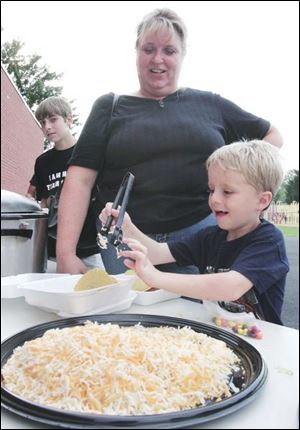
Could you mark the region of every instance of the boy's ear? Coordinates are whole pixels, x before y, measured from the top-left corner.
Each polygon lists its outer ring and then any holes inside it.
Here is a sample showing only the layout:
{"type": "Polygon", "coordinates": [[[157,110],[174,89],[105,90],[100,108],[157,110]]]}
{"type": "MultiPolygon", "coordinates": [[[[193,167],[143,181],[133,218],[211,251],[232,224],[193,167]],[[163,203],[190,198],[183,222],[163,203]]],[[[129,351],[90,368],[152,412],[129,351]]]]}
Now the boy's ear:
{"type": "Polygon", "coordinates": [[[72,115],[68,115],[66,118],[66,122],[69,127],[71,127],[71,126],[73,123],[73,119],[72,115]]]}
{"type": "Polygon", "coordinates": [[[272,201],[273,196],[272,193],[273,192],[267,191],[260,193],[259,202],[259,210],[261,211],[265,209],[269,206],[272,201]]]}

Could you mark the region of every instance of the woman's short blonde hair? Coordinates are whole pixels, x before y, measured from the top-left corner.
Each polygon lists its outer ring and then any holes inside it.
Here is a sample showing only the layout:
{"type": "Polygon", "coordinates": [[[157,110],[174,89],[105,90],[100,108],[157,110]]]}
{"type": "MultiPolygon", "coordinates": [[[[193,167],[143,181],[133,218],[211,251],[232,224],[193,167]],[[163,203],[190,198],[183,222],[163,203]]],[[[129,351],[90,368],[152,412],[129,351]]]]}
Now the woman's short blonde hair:
{"type": "Polygon", "coordinates": [[[243,175],[248,184],[252,185],[258,192],[271,191],[274,197],[281,184],[284,176],[283,169],[280,160],[279,150],[274,146],[267,142],[262,140],[253,140],[251,141],[245,141],[237,142],[221,147],[211,154],[206,163],[207,168],[216,163],[224,169],[229,169],[237,171],[243,175]]]}
{"type": "Polygon", "coordinates": [[[145,16],[137,28],[136,48],[138,48],[140,41],[146,33],[158,32],[163,31],[167,31],[171,33],[176,33],[180,38],[182,45],[182,50],[184,55],[186,52],[186,44],[187,32],[185,24],[182,20],[176,13],[171,10],[167,8],[157,9],[145,16]]]}
{"type": "Polygon", "coordinates": [[[64,98],[55,96],[51,96],[46,99],[39,104],[35,113],[35,116],[38,121],[41,121],[48,117],[55,115],[63,116],[61,117],[66,118],[69,116],[72,116],[72,109],[70,105],[64,98]]]}

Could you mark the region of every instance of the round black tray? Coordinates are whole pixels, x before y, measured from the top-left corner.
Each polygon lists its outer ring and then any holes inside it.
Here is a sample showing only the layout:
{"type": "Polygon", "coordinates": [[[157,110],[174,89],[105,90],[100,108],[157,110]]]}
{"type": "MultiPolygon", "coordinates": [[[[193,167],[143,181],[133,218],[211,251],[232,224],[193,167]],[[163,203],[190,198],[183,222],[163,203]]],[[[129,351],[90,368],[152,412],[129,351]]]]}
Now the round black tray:
{"type": "Polygon", "coordinates": [[[3,407],[16,414],[39,422],[57,427],[78,429],[82,428],[99,429],[112,429],[129,428],[152,429],[178,428],[191,427],[229,414],[243,407],[254,399],[266,380],[267,374],[267,367],[260,354],[252,345],[235,335],[224,330],[191,320],[155,315],[131,314],[108,314],[69,318],[38,325],[25,330],[7,339],[2,343],[1,354],[1,368],[12,354],[15,348],[24,344],[24,342],[42,336],[48,329],[69,327],[83,324],[87,320],[102,323],[115,323],[121,326],[131,326],[139,323],[147,327],[157,327],[161,326],[178,327],[188,326],[197,332],[203,333],[225,342],[240,359],[244,373],[242,378],[238,375],[233,377],[235,385],[240,388],[239,392],[232,395],[231,397],[218,402],[212,402],[206,405],[183,411],[153,415],[123,416],[101,415],[72,412],[44,406],[25,400],[13,394],[4,388],[1,388],[1,403],[3,407]]]}

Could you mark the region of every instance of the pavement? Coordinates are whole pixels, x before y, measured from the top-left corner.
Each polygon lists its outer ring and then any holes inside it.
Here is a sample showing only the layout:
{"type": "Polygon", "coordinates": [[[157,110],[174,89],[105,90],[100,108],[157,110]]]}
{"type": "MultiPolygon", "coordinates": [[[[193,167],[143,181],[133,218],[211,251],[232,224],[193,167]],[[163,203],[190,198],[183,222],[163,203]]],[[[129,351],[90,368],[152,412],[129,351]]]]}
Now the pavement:
{"type": "Polygon", "coordinates": [[[287,277],[284,301],[282,313],[282,319],[285,326],[297,329],[299,330],[299,237],[285,237],[286,248],[289,261],[290,265],[290,270],[287,277]]]}

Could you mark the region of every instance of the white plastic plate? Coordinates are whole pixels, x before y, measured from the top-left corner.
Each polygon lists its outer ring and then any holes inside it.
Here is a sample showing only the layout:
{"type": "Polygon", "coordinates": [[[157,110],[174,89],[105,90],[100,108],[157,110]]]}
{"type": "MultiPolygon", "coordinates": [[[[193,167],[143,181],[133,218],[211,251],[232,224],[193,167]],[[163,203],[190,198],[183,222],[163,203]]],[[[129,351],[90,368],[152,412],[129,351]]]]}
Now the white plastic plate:
{"type": "Polygon", "coordinates": [[[127,299],[133,280],[123,275],[117,275],[113,276],[118,280],[118,283],[88,290],[76,292],[74,290],[75,285],[82,275],[68,275],[63,277],[30,282],[18,286],[24,296],[27,303],[31,305],[39,307],[45,310],[59,314],[72,314],[72,316],[81,315],[109,306],[120,302],[127,299]]]}
{"type": "Polygon", "coordinates": [[[137,295],[134,301],[134,303],[141,305],[150,305],[168,300],[180,297],[179,295],[160,289],[157,290],[151,291],[144,291],[142,292],[136,291],[137,295]]]}

